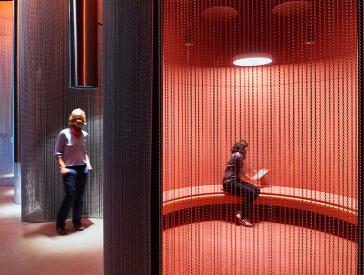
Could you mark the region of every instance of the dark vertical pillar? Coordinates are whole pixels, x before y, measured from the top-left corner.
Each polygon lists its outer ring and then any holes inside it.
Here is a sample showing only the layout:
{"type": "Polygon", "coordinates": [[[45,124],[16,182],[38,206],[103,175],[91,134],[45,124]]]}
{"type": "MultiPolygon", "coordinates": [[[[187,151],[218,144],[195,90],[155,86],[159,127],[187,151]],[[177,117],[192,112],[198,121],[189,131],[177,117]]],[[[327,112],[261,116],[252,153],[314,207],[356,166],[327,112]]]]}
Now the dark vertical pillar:
{"type": "Polygon", "coordinates": [[[364,15],[363,0],[358,0],[358,8],[357,12],[358,22],[358,96],[358,105],[359,109],[358,111],[359,115],[358,122],[359,129],[358,130],[359,133],[358,138],[359,147],[358,166],[358,194],[359,198],[358,221],[358,261],[357,274],[361,275],[364,274],[364,197],[363,174],[363,159],[364,155],[363,148],[363,122],[364,116],[363,107],[364,85],[364,66],[363,61],[364,47],[363,49],[364,38],[363,34],[364,28],[364,15]]]}
{"type": "Polygon", "coordinates": [[[16,204],[21,204],[21,182],[20,149],[20,119],[19,114],[18,79],[18,0],[14,0],[14,15],[13,50],[13,132],[14,164],[14,197],[13,199],[16,204]]]}
{"type": "Polygon", "coordinates": [[[18,78],[17,80],[18,74],[18,60],[17,56],[18,40],[18,0],[14,0],[14,17],[13,46],[13,109],[14,107],[13,114],[13,121],[14,127],[13,125],[14,130],[13,134],[14,138],[14,162],[20,162],[19,135],[19,130],[18,105],[18,78]]]}
{"type": "Polygon", "coordinates": [[[158,43],[156,21],[154,1],[150,0],[104,0],[105,82],[104,109],[104,184],[105,188],[104,203],[104,256],[105,274],[152,274],[159,273],[160,262],[159,257],[160,248],[159,213],[160,206],[159,153],[159,112],[160,96],[159,61],[158,43]]]}
{"type": "Polygon", "coordinates": [[[162,1],[154,1],[153,20],[153,73],[152,122],[152,149],[151,194],[151,218],[152,222],[151,235],[151,256],[152,254],[151,264],[152,274],[162,274],[162,208],[163,199],[161,182],[162,176],[162,133],[162,89],[163,85],[162,72],[162,28],[161,30],[162,22],[161,12],[162,10],[162,1]]]}

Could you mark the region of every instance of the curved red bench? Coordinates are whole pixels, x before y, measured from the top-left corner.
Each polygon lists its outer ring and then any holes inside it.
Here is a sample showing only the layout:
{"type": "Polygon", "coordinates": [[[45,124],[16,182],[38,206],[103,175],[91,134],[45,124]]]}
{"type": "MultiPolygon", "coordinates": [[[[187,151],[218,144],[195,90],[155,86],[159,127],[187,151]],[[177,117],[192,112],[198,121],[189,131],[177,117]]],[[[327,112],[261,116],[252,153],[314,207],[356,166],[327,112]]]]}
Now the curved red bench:
{"type": "MultiPolygon", "coordinates": [[[[336,218],[353,224],[357,224],[357,203],[356,199],[339,195],[306,189],[278,186],[260,187],[261,193],[255,203],[262,205],[285,207],[295,209],[308,211],[336,218]]],[[[163,192],[163,215],[169,214],[179,210],[207,205],[230,204],[241,204],[241,198],[227,193],[222,189],[222,185],[203,185],[170,190],[163,192]]]]}

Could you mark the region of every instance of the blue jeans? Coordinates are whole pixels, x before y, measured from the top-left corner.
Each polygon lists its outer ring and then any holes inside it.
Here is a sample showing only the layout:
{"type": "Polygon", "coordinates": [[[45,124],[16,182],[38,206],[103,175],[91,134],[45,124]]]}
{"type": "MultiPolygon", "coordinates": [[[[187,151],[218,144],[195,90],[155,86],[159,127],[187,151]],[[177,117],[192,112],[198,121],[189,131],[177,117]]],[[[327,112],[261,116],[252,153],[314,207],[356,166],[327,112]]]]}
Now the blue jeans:
{"type": "Polygon", "coordinates": [[[241,211],[242,215],[242,219],[248,218],[249,215],[254,202],[258,197],[260,192],[259,188],[249,183],[242,181],[231,181],[229,182],[225,182],[223,183],[223,187],[225,191],[234,195],[241,196],[242,198],[241,211]]]}
{"type": "Polygon", "coordinates": [[[83,199],[83,195],[87,178],[87,171],[85,174],[85,165],[78,166],[68,166],[67,168],[72,171],[62,176],[65,190],[65,196],[62,203],[57,216],[56,224],[57,228],[61,227],[62,228],[65,226],[65,222],[72,207],[73,210],[72,217],[73,224],[80,224],[81,220],[82,212],[83,199]]]}

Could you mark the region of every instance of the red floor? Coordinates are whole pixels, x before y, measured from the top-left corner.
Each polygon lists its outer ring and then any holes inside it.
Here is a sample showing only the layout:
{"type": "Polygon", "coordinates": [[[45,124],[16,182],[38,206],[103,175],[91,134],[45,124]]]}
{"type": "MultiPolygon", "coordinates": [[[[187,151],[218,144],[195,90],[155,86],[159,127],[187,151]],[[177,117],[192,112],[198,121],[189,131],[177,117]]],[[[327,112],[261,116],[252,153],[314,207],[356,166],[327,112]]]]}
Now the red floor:
{"type": "Polygon", "coordinates": [[[252,228],[238,227],[233,224],[222,221],[207,221],[172,228],[164,231],[163,236],[163,274],[183,275],[192,274],[250,274],[312,274],[316,275],[323,274],[356,274],[356,243],[339,237],[322,232],[297,226],[266,222],[260,222],[252,228]]]}

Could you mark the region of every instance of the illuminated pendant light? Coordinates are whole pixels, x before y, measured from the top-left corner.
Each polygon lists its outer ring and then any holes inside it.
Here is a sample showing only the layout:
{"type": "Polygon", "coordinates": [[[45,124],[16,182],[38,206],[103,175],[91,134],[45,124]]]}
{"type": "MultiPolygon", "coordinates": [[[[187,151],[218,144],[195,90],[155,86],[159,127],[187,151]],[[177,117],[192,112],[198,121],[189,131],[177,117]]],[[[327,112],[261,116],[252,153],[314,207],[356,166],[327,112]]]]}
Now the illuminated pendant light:
{"type": "Polygon", "coordinates": [[[272,55],[267,53],[245,53],[247,54],[242,54],[236,55],[233,59],[233,64],[237,66],[241,66],[245,67],[252,66],[259,66],[266,65],[272,63],[272,55]]]}

